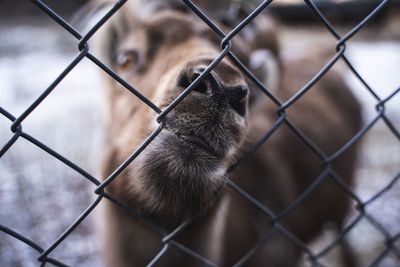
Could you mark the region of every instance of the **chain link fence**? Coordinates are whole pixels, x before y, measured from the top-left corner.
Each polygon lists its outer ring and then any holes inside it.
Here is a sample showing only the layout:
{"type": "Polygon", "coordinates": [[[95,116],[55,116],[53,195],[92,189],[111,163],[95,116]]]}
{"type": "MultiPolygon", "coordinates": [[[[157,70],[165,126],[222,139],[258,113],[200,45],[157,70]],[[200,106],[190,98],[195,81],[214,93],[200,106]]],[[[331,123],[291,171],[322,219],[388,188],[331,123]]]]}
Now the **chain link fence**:
{"type": "MultiPolygon", "coordinates": [[[[347,43],[365,27],[376,16],[387,9],[390,1],[382,1],[359,23],[347,33],[341,35],[319,9],[317,5],[311,0],[304,1],[308,8],[326,29],[336,40],[336,52],[311,80],[286,102],[282,102],[244,66],[231,50],[231,41],[264,10],[268,10],[273,1],[265,1],[258,5],[248,16],[229,32],[225,33],[194,3],[188,0],[182,2],[220,37],[221,52],[199,77],[203,77],[214,68],[227,56],[276,106],[279,116],[272,128],[266,129],[264,137],[248,152],[229,168],[229,172],[234,171],[244,160],[249,158],[262,145],[283,125],[288,125],[296,136],[317,156],[321,159],[320,163],[325,166],[320,176],[283,212],[276,214],[229,179],[226,180],[226,186],[240,195],[265,215],[273,229],[303,251],[306,259],[313,266],[327,266],[320,260],[341,242],[362,220],[366,220],[383,238],[384,249],[367,265],[372,266],[379,266],[386,257],[392,257],[400,265],[400,232],[393,233],[374,216],[368,212],[368,207],[392,190],[400,178],[400,170],[381,188],[375,192],[368,200],[363,200],[337,175],[330,168],[331,162],[344,153],[352,146],[364,138],[378,123],[382,123],[396,140],[395,146],[400,149],[400,133],[396,125],[386,114],[386,106],[396,97],[400,95],[400,87],[389,94],[383,97],[363,78],[345,54],[347,43]],[[327,155],[287,118],[286,111],[300,99],[339,61],[343,62],[363,86],[364,90],[374,99],[376,112],[373,118],[365,123],[362,129],[341,148],[331,155],[327,155]],[[357,215],[330,243],[317,252],[281,224],[282,214],[293,212],[326,179],[333,179],[354,202],[357,215]]],[[[160,241],[164,246],[147,266],[155,266],[171,247],[191,257],[204,266],[216,266],[216,264],[174,239],[188,227],[194,218],[183,223],[174,230],[169,232],[131,208],[123,202],[106,191],[108,185],[117,178],[125,169],[153,140],[163,128],[163,120],[190,92],[195,86],[191,85],[167,107],[162,110],[134,88],[101,61],[92,53],[88,44],[92,37],[127,1],[117,1],[103,17],[84,35],[79,32],[57,13],[40,0],[31,0],[35,5],[77,40],[78,51],[75,57],[41,94],[38,98],[27,106],[21,114],[14,114],[0,106],[0,114],[9,121],[11,135],[0,151],[0,160],[18,141],[22,139],[42,150],[78,174],[96,187],[94,191],[95,199],[58,238],[45,247],[40,245],[37,240],[28,238],[29,234],[17,232],[11,225],[7,225],[7,217],[4,224],[0,224],[0,229],[3,233],[28,246],[37,253],[37,259],[40,265],[69,266],[53,256],[53,253],[87,218],[102,201],[110,201],[127,210],[135,217],[146,222],[156,232],[160,233],[160,241]],[[108,177],[103,181],[50,147],[43,141],[25,131],[23,127],[24,123],[53,92],[66,77],[85,59],[91,61],[159,114],[157,120],[159,127],[108,177]]],[[[268,241],[268,236],[253,247],[235,266],[241,266],[268,241]]]]}

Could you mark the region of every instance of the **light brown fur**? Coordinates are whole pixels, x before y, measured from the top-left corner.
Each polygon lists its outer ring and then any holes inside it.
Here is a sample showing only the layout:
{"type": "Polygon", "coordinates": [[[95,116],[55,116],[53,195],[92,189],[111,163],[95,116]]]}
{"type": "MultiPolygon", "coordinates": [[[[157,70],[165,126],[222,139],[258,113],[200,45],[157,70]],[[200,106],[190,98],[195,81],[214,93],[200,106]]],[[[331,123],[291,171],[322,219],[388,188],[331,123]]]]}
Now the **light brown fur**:
{"type": "MultiPolygon", "coordinates": [[[[165,119],[165,127],[150,145],[106,189],[131,207],[170,230],[191,216],[200,213],[201,217],[176,238],[179,242],[220,266],[232,266],[272,230],[266,216],[241,196],[223,185],[227,168],[266,132],[271,128],[277,119],[277,107],[254,87],[228,59],[224,59],[201,84],[183,100],[165,119]],[[201,137],[212,149],[205,149],[186,139],[193,135],[201,137]],[[250,90],[250,96],[237,97],[245,89],[250,90]]],[[[169,9],[158,11],[153,8],[143,16],[128,6],[122,9],[104,34],[106,38],[100,42],[103,59],[120,75],[163,110],[196,78],[196,71],[206,68],[220,51],[218,37],[194,15],[169,9]]],[[[284,123],[252,157],[232,174],[231,179],[252,196],[277,214],[289,206],[322,172],[321,161],[284,123]]],[[[288,118],[329,156],[349,140],[361,127],[359,105],[336,73],[329,73],[286,112],[288,118]]],[[[254,70],[267,85],[274,79],[273,93],[282,100],[288,100],[317,70],[312,63],[303,60],[282,63],[279,58],[278,43],[269,23],[264,29],[257,23],[250,32],[234,38],[234,51],[244,63],[254,70]],[[267,52],[261,64],[252,65],[250,54],[259,49],[267,52]],[[275,77],[267,77],[273,73],[267,62],[275,62],[275,77]]],[[[109,104],[108,153],[104,159],[103,176],[106,177],[122,163],[158,125],[155,121],[158,115],[110,77],[106,77],[109,104]]],[[[126,211],[110,203],[106,203],[106,253],[107,266],[119,267],[130,266],[146,266],[161,248],[160,236],[144,223],[135,219],[126,211]]],[[[304,242],[309,242],[318,235],[327,222],[333,222],[341,227],[350,202],[344,191],[328,178],[298,207],[279,222],[304,242]]],[[[296,266],[302,251],[277,231],[244,266],[296,266]]],[[[354,146],[333,163],[332,167],[348,184],[352,184],[356,153],[354,146]]],[[[200,266],[195,260],[172,247],[156,266],[200,266]]]]}

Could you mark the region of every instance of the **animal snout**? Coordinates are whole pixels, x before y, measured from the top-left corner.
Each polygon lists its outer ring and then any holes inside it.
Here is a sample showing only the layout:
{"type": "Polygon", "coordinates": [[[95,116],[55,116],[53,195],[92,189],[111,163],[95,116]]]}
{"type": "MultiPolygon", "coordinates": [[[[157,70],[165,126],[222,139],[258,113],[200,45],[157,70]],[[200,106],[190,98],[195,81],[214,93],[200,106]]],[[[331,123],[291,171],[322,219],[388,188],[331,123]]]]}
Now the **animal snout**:
{"type": "MultiPolygon", "coordinates": [[[[246,105],[248,93],[248,87],[237,71],[229,66],[225,65],[221,68],[217,68],[203,76],[197,82],[192,91],[199,94],[204,98],[206,98],[221,107],[228,105],[241,116],[245,116],[246,112],[246,105]]],[[[180,74],[178,81],[178,86],[184,89],[188,87],[199,78],[201,74],[205,71],[205,67],[199,66],[197,67],[185,68],[180,74]]]]}
{"type": "Polygon", "coordinates": [[[210,59],[199,61],[193,61],[181,68],[176,79],[172,96],[175,96],[187,88],[191,86],[192,90],[189,95],[180,102],[166,117],[164,129],[173,136],[171,140],[175,140],[177,147],[183,147],[185,152],[185,158],[193,158],[202,157],[206,154],[211,157],[220,160],[227,156],[231,157],[243,139],[246,132],[246,114],[248,94],[248,87],[246,81],[236,69],[228,63],[224,62],[220,62],[212,71],[205,73],[205,67],[210,63],[210,59]]]}

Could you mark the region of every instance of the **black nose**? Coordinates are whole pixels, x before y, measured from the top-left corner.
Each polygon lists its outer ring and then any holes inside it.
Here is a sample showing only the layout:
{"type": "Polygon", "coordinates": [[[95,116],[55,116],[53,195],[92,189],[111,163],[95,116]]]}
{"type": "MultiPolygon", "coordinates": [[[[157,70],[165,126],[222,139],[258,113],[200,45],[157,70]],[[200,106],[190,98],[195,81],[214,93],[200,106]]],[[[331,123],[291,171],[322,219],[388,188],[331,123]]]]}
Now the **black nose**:
{"type": "Polygon", "coordinates": [[[238,85],[227,89],[225,91],[230,105],[239,115],[244,116],[245,116],[246,112],[246,97],[248,94],[248,88],[242,85],[238,85]]]}
{"type": "MultiPolygon", "coordinates": [[[[214,74],[210,73],[208,73],[200,80],[194,88],[193,91],[196,91],[202,94],[206,94],[213,95],[220,94],[222,93],[222,89],[220,84],[218,80],[214,77],[214,74]]],[[[183,88],[187,88],[192,83],[205,71],[205,68],[198,68],[192,71],[185,71],[181,76],[177,85],[183,88]]]]}
{"type": "MultiPolygon", "coordinates": [[[[218,102],[224,101],[229,103],[229,104],[239,115],[244,116],[246,113],[246,99],[248,92],[247,86],[241,85],[232,85],[226,86],[218,79],[218,75],[214,72],[210,72],[201,79],[193,89],[193,91],[209,96],[215,101],[218,102]]],[[[198,68],[192,71],[187,71],[181,74],[177,85],[185,89],[198,78],[205,69],[203,68],[198,68]]],[[[229,80],[224,82],[229,84],[229,80]]]]}

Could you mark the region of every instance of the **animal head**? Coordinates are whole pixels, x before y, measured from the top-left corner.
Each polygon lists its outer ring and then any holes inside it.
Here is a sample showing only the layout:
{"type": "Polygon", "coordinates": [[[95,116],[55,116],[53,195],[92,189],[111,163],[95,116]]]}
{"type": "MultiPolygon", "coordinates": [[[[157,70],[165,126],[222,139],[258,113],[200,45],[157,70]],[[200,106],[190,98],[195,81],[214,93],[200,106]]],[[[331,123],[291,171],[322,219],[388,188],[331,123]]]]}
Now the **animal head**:
{"type": "MultiPolygon", "coordinates": [[[[163,129],[138,157],[131,163],[126,172],[113,183],[114,191],[132,202],[137,203],[143,211],[163,216],[180,218],[189,216],[207,206],[222,187],[226,170],[240,152],[247,136],[249,105],[255,101],[249,101],[252,85],[228,58],[224,58],[213,70],[204,76],[187,96],[162,119],[163,129]]],[[[104,32],[100,42],[100,51],[104,61],[118,74],[163,110],[200,76],[222,50],[220,46],[221,38],[194,14],[180,5],[170,5],[174,1],[154,2],[131,1],[127,3],[117,14],[104,32]]],[[[114,169],[152,132],[158,127],[157,115],[138,98],[132,95],[111,77],[107,77],[108,96],[111,117],[110,130],[112,137],[109,156],[106,160],[105,171],[107,175],[114,169]]],[[[234,40],[233,49],[243,63],[250,67],[255,67],[260,80],[265,81],[268,74],[263,68],[276,64],[277,52],[273,45],[261,47],[260,40],[267,40],[267,43],[276,45],[276,38],[267,26],[263,37],[253,27],[252,31],[240,35],[234,40]],[[260,53],[261,48],[263,57],[254,59],[255,52],[260,53]]]]}

